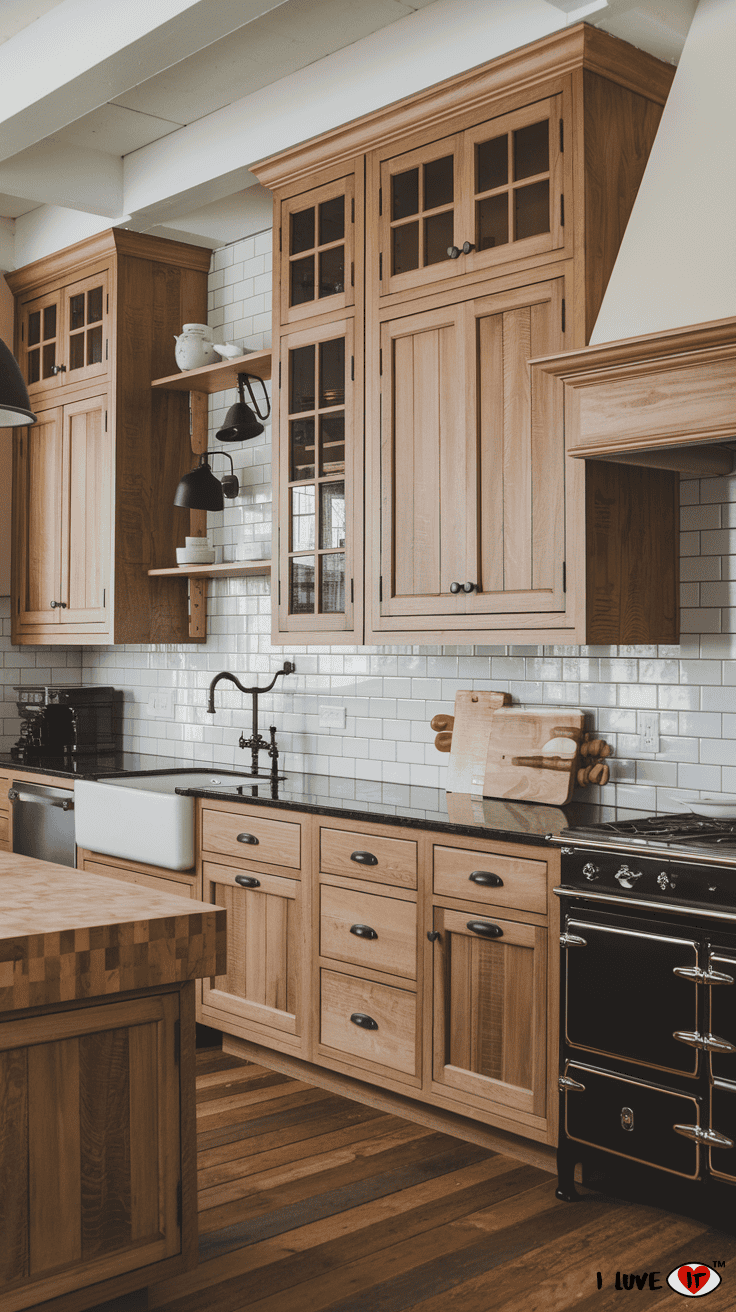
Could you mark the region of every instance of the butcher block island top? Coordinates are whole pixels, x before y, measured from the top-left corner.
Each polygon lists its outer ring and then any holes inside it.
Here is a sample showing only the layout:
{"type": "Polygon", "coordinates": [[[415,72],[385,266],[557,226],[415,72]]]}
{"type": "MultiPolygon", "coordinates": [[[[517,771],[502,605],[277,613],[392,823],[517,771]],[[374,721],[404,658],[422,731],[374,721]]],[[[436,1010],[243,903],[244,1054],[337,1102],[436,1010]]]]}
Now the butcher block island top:
{"type": "Polygon", "coordinates": [[[225,967],[226,911],[168,894],[24,856],[0,852],[0,1012],[102,996],[223,974],[225,967]]]}

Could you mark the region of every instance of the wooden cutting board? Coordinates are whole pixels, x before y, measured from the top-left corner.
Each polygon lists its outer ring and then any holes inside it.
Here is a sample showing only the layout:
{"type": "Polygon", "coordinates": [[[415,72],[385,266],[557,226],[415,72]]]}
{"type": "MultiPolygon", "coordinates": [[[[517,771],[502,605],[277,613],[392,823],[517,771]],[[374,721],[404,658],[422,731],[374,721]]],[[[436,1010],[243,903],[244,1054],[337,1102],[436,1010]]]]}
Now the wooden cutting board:
{"type": "Polygon", "coordinates": [[[482,797],[486,766],[489,735],[494,711],[511,703],[511,697],[509,693],[492,691],[478,692],[463,690],[455,694],[454,720],[446,786],[447,792],[471,794],[482,797]]]}
{"type": "Polygon", "coordinates": [[[584,714],[581,710],[541,709],[525,709],[506,707],[494,711],[488,740],[483,792],[486,797],[511,798],[561,805],[568,801],[574,788],[577,747],[583,737],[584,714]]]}

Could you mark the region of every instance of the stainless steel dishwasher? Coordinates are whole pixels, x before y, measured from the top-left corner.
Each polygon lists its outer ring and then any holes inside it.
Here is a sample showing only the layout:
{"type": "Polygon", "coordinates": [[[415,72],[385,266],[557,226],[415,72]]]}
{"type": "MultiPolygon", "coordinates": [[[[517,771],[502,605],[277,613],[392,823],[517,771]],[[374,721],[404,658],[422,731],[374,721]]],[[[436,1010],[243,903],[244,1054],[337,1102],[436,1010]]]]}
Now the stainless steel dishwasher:
{"type": "Polygon", "coordinates": [[[73,790],[14,780],[8,794],[12,807],[13,852],[74,867],[76,860],[73,790]]]}

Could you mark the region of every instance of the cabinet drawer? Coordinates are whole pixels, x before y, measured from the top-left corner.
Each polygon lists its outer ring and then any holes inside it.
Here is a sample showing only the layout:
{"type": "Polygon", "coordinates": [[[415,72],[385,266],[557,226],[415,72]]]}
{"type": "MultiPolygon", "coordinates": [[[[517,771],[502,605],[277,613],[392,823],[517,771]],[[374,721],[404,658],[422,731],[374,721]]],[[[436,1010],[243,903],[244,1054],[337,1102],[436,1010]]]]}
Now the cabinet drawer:
{"type": "Polygon", "coordinates": [[[376,836],[372,834],[353,831],[335,830],[323,827],[320,832],[320,868],[324,873],[354,877],[366,881],[397,885],[408,888],[417,888],[417,842],[376,836]]]}
{"type": "Polygon", "coordinates": [[[320,1042],[342,1054],[356,1057],[364,1064],[377,1064],[412,1076],[417,1073],[416,1016],[416,998],[414,994],[400,989],[362,980],[327,970],[321,970],[320,1042]],[[351,1020],[351,1016],[365,1018],[373,1024],[370,1028],[365,1028],[351,1020]]]}
{"type": "Polygon", "coordinates": [[[254,861],[300,869],[301,824],[266,819],[249,814],[246,806],[236,814],[204,807],[202,814],[202,847],[207,851],[254,861]]]}
{"type": "Polygon", "coordinates": [[[361,893],[353,890],[323,885],[320,891],[320,955],[411,979],[416,979],[416,904],[377,894],[361,893]]]}
{"type": "Polygon", "coordinates": [[[547,862],[505,856],[498,854],[451,847],[434,846],[434,890],[436,894],[545,914],[547,909],[547,862]],[[490,876],[496,876],[502,883],[483,881],[490,876]]]}
{"type": "Polygon", "coordinates": [[[9,844],[10,826],[9,817],[7,813],[0,813],[0,843],[9,844]]]}

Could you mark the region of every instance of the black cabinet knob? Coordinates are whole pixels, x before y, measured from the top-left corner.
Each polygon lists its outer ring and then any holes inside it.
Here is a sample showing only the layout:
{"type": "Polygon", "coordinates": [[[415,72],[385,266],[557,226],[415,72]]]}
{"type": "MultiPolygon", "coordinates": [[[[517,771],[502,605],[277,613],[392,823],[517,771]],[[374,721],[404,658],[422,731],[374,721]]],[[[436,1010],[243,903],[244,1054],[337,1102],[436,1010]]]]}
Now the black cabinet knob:
{"type": "Polygon", "coordinates": [[[452,581],[449,589],[452,594],[457,594],[461,591],[461,586],[457,581],[452,581]]]}
{"type": "Polygon", "coordinates": [[[260,887],[260,881],[253,876],[245,875],[235,875],[235,882],[239,885],[245,888],[256,888],[260,887]]]}
{"type": "Polygon", "coordinates": [[[376,940],[378,937],[377,932],[371,927],[361,924],[355,924],[350,927],[349,932],[359,938],[371,940],[376,940]]]}
{"type": "Polygon", "coordinates": [[[440,939],[440,932],[435,930],[427,931],[427,937],[430,942],[434,942],[440,939]]]}
{"type": "Polygon", "coordinates": [[[66,366],[63,364],[56,364],[51,367],[50,373],[55,376],[61,373],[66,372],[66,366]]]}
{"type": "Polygon", "coordinates": [[[463,592],[468,593],[472,593],[477,588],[477,584],[472,582],[467,582],[462,585],[463,592]]]}
{"type": "Polygon", "coordinates": [[[254,845],[259,845],[259,840],[255,835],[248,833],[242,833],[237,835],[236,841],[240,843],[254,845]]]}
{"type": "Polygon", "coordinates": [[[503,931],[500,926],[491,922],[483,921],[471,921],[467,923],[467,928],[472,932],[479,936],[487,938],[498,938],[503,936],[503,931]]]}
{"type": "Polygon", "coordinates": [[[353,1013],[350,1017],[351,1022],[360,1028],[367,1030],[378,1030],[378,1023],[371,1017],[364,1013],[353,1013]]]}
{"type": "Polygon", "coordinates": [[[473,882],[477,885],[485,887],[503,887],[503,879],[495,873],[483,871],[473,871],[469,876],[469,881],[473,882]]]}
{"type": "Polygon", "coordinates": [[[468,241],[464,241],[462,248],[462,253],[468,255],[472,250],[476,249],[474,245],[468,241]]]}
{"type": "Polygon", "coordinates": [[[447,248],[447,254],[450,259],[456,259],[460,257],[461,251],[456,245],[452,245],[447,248]]]}
{"type": "Polygon", "coordinates": [[[354,851],[349,858],[355,863],[370,866],[374,866],[378,864],[378,858],[373,854],[367,851],[354,851]]]}

